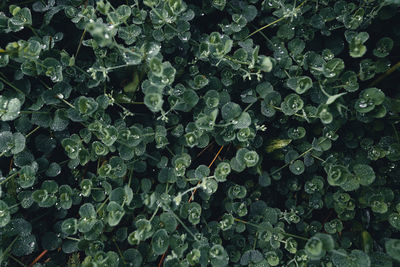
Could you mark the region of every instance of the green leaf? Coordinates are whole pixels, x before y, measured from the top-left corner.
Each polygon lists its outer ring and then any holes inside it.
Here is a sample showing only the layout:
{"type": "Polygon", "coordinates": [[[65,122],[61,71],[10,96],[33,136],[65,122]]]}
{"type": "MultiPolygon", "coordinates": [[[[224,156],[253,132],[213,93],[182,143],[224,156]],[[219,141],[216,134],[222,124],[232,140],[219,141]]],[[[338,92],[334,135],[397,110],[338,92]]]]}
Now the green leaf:
{"type": "Polygon", "coordinates": [[[305,169],[305,167],[303,161],[299,160],[295,160],[294,162],[289,165],[289,168],[292,173],[296,175],[299,175],[303,173],[305,169]]]}
{"type": "Polygon", "coordinates": [[[271,140],[268,145],[267,145],[265,149],[267,153],[270,153],[274,151],[285,147],[291,143],[292,141],[292,139],[273,139],[275,140],[271,140]]]}
{"type": "Polygon", "coordinates": [[[345,166],[339,165],[332,165],[334,166],[330,166],[328,170],[328,175],[327,180],[330,185],[334,186],[341,185],[346,182],[346,179],[348,179],[349,172],[348,170],[345,166]]]}
{"type": "Polygon", "coordinates": [[[46,171],[46,175],[49,177],[55,177],[61,173],[61,168],[59,164],[54,162],[52,162],[49,166],[47,170],[46,171]]]}
{"type": "Polygon", "coordinates": [[[96,212],[93,205],[90,203],[84,203],[79,209],[79,215],[83,218],[95,218],[96,216],[96,212]]]}
{"type": "Polygon", "coordinates": [[[217,267],[222,266],[220,267],[226,266],[228,265],[228,261],[229,259],[228,255],[223,246],[219,245],[220,244],[216,244],[212,246],[209,251],[209,255],[211,262],[211,266],[213,267],[217,267]]]}
{"type": "Polygon", "coordinates": [[[258,58],[257,64],[258,64],[260,70],[264,72],[271,72],[273,68],[273,61],[271,57],[265,56],[264,55],[260,55],[258,58]]]}
{"type": "Polygon", "coordinates": [[[0,200],[0,227],[4,227],[5,226],[9,223],[11,218],[8,205],[4,202],[5,201],[0,200]]]}
{"type": "Polygon", "coordinates": [[[0,95],[0,117],[2,121],[8,121],[15,120],[19,115],[20,109],[22,104],[20,100],[17,98],[13,98],[9,99],[2,95],[0,95]]]}
{"type": "Polygon", "coordinates": [[[333,263],[337,266],[357,266],[355,267],[371,266],[371,262],[367,254],[359,250],[352,250],[350,254],[346,255],[347,254],[344,250],[340,249],[336,254],[334,250],[333,252],[332,259],[333,263]]]}
{"type": "Polygon", "coordinates": [[[376,176],[374,171],[372,167],[368,165],[364,164],[358,164],[354,166],[353,165],[353,170],[358,179],[360,184],[366,186],[367,186],[373,183],[375,179],[376,176]]]}
{"type": "Polygon", "coordinates": [[[400,262],[400,240],[398,239],[390,239],[385,242],[385,247],[386,251],[391,257],[399,262],[400,262]]]}
{"type": "Polygon", "coordinates": [[[0,152],[3,153],[8,151],[13,145],[14,140],[13,139],[13,135],[11,132],[7,131],[2,131],[4,132],[0,132],[0,152]]]}
{"type": "Polygon", "coordinates": [[[388,56],[391,51],[393,47],[394,43],[392,39],[388,37],[382,37],[377,43],[376,47],[373,51],[373,54],[377,57],[382,58],[388,56]]]}
{"type": "Polygon", "coordinates": [[[221,113],[222,117],[225,121],[229,121],[234,119],[238,117],[242,112],[242,111],[241,107],[237,104],[232,102],[228,102],[222,106],[221,113]]]}
{"type": "Polygon", "coordinates": [[[75,105],[76,108],[82,116],[88,116],[92,114],[96,111],[98,107],[98,103],[92,98],[83,96],[81,96],[76,100],[75,105]]]}
{"type": "Polygon", "coordinates": [[[57,182],[56,182],[53,180],[46,180],[42,182],[41,188],[45,190],[49,193],[52,194],[57,192],[58,190],[58,186],[57,182]]]}
{"type": "Polygon", "coordinates": [[[41,242],[43,249],[49,250],[50,251],[55,250],[59,247],[61,243],[61,239],[53,232],[45,232],[41,238],[41,242]]]}
{"type": "Polygon", "coordinates": [[[273,92],[273,87],[271,83],[267,82],[262,82],[264,83],[259,83],[256,88],[257,93],[259,94],[261,98],[265,98],[268,93],[273,92]]]}
{"type": "Polygon", "coordinates": [[[162,227],[169,233],[171,233],[175,231],[178,224],[178,223],[174,215],[168,212],[165,212],[160,215],[160,224],[162,224],[162,227]]]}
{"type": "Polygon", "coordinates": [[[281,107],[282,111],[285,115],[292,115],[294,114],[303,108],[304,104],[304,102],[300,97],[299,95],[295,94],[289,94],[289,95],[285,97],[284,102],[281,103],[281,107]]]}
{"type": "Polygon", "coordinates": [[[130,265],[134,267],[140,267],[142,263],[143,259],[143,257],[140,252],[136,249],[133,248],[129,248],[123,252],[123,256],[126,261],[129,262],[130,265]]]}
{"type": "Polygon", "coordinates": [[[158,229],[154,234],[151,241],[152,247],[153,250],[156,255],[162,255],[167,249],[169,245],[169,237],[167,231],[164,229],[158,229]]]}
{"type": "Polygon", "coordinates": [[[225,7],[226,3],[226,0],[212,0],[212,6],[222,11],[225,7]]]}
{"type": "Polygon", "coordinates": [[[360,32],[351,39],[349,46],[350,52],[350,56],[354,58],[358,58],[363,56],[366,53],[367,49],[365,45],[363,45],[369,38],[369,34],[366,32],[360,32]]]}
{"type": "Polygon", "coordinates": [[[107,209],[107,221],[110,226],[114,226],[118,225],[121,220],[125,214],[125,212],[123,208],[116,202],[114,201],[110,201],[110,202],[107,206],[106,211],[107,209]]]}
{"type": "Polygon", "coordinates": [[[343,87],[346,91],[351,92],[357,91],[359,87],[357,75],[354,71],[346,71],[342,74],[341,79],[343,85],[344,85],[343,87]]]}
{"type": "MultiPolygon", "coordinates": [[[[318,108],[317,113],[320,119],[323,124],[330,124],[333,120],[333,116],[329,110],[328,105],[326,104],[321,104],[318,108]]],[[[328,99],[329,101],[329,98],[328,99]]]]}
{"type": "Polygon", "coordinates": [[[37,246],[36,239],[35,235],[28,235],[30,236],[23,237],[18,238],[16,242],[14,243],[13,248],[11,251],[12,254],[17,257],[25,256],[30,254],[34,251],[37,246]]]}
{"type": "Polygon", "coordinates": [[[64,234],[69,235],[73,235],[77,233],[78,225],[78,220],[74,218],[69,218],[65,220],[64,220],[61,225],[61,229],[64,234]]]}
{"type": "Polygon", "coordinates": [[[338,58],[335,58],[325,63],[323,67],[323,73],[325,77],[330,78],[338,77],[340,73],[344,70],[345,67],[344,62],[342,59],[338,58]]]}
{"type": "Polygon", "coordinates": [[[20,31],[21,30],[27,25],[32,25],[32,18],[31,14],[30,9],[25,7],[23,8],[15,7],[17,8],[14,8],[12,13],[13,17],[9,19],[8,23],[8,27],[14,32],[20,31]]]}
{"type": "Polygon", "coordinates": [[[388,222],[391,223],[389,224],[395,228],[395,229],[400,230],[400,213],[396,212],[398,213],[392,213],[389,215],[388,222]]]}
{"type": "Polygon", "coordinates": [[[360,99],[357,99],[354,105],[355,110],[361,113],[367,113],[371,111],[375,108],[375,105],[373,101],[372,100],[368,100],[363,98],[358,98],[360,99]]]}
{"type": "Polygon", "coordinates": [[[257,152],[253,151],[249,151],[245,153],[243,157],[244,163],[245,163],[247,167],[252,167],[256,166],[259,160],[259,156],[258,156],[257,152]]]}
{"type": "Polygon", "coordinates": [[[360,98],[363,99],[364,99],[369,102],[372,101],[373,105],[380,105],[384,102],[385,98],[385,94],[380,89],[372,87],[373,88],[368,88],[364,90],[360,93],[360,98]]]}
{"type": "Polygon", "coordinates": [[[232,215],[230,214],[224,214],[222,217],[221,221],[219,222],[219,226],[223,232],[224,231],[231,229],[234,224],[234,219],[232,215]]]}
{"type": "Polygon", "coordinates": [[[46,67],[45,74],[48,77],[53,81],[51,82],[61,82],[63,79],[62,66],[60,63],[60,62],[53,58],[50,57],[43,60],[42,64],[46,67]]]}
{"type": "Polygon", "coordinates": [[[297,92],[295,93],[302,94],[306,92],[311,88],[313,83],[310,77],[306,76],[300,76],[302,77],[297,77],[288,79],[287,82],[288,87],[297,92]]]}
{"type": "Polygon", "coordinates": [[[294,128],[289,128],[288,131],[288,136],[289,138],[294,140],[298,139],[302,139],[306,134],[306,131],[304,127],[298,126],[300,127],[294,128]]]}
{"type": "Polygon", "coordinates": [[[26,188],[30,187],[35,183],[36,177],[36,170],[31,166],[23,166],[20,171],[20,174],[17,180],[19,184],[22,188],[26,188]]]}
{"type": "Polygon", "coordinates": [[[230,187],[229,186],[228,193],[228,197],[232,199],[242,199],[246,196],[247,192],[246,188],[243,186],[238,185],[234,185],[230,187]]]}
{"type": "Polygon", "coordinates": [[[161,110],[162,108],[163,102],[162,95],[157,93],[149,93],[145,95],[144,100],[145,105],[153,112],[157,112],[161,110]]]}
{"type": "Polygon", "coordinates": [[[329,105],[336,101],[336,99],[340,98],[342,96],[347,94],[347,92],[343,92],[345,93],[334,94],[336,95],[329,96],[325,104],[328,105],[329,105]]]}

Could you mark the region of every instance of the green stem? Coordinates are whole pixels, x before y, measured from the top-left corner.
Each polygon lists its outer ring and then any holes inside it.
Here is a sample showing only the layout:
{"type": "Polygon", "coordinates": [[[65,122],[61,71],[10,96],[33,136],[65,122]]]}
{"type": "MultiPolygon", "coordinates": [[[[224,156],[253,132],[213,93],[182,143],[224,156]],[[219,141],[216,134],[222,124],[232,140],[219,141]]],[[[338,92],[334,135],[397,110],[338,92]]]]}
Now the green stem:
{"type": "Polygon", "coordinates": [[[16,237],[15,237],[13,241],[10,244],[4,251],[1,255],[0,253],[0,261],[1,263],[4,258],[9,252],[16,241],[18,240],[19,236],[18,236],[16,237]]]}
{"type": "MultiPolygon", "coordinates": [[[[271,173],[271,175],[272,175],[280,171],[292,163],[296,160],[304,156],[313,150],[312,146],[311,148],[310,148],[301,154],[290,162],[285,164],[271,173]]],[[[324,138],[324,140],[320,142],[320,144],[324,142],[328,138],[324,138]]]]}
{"type": "Polygon", "coordinates": [[[11,206],[8,207],[9,211],[10,210],[14,208],[19,206],[20,204],[21,203],[16,203],[18,204],[15,204],[11,206]]]}
{"type": "Polygon", "coordinates": [[[120,257],[122,260],[125,266],[127,264],[119,247],[114,237],[113,240],[112,238],[113,242],[115,245],[120,256],[120,257]]]}
{"type": "Polygon", "coordinates": [[[19,111],[19,113],[26,114],[49,114],[50,112],[35,111],[19,111]]]}
{"type": "Polygon", "coordinates": [[[255,103],[257,102],[253,102],[251,103],[245,108],[243,112],[247,112],[251,107],[254,103],[255,103]]]}
{"type": "Polygon", "coordinates": [[[147,153],[144,153],[144,155],[153,160],[157,162],[160,160],[151,155],[147,153]]]}
{"type": "Polygon", "coordinates": [[[369,86],[374,86],[380,82],[391,74],[399,68],[400,68],[400,61],[399,61],[383,74],[373,81],[371,82],[369,86]]]}
{"type": "MultiPolygon", "coordinates": [[[[1,82],[2,81],[15,90],[19,93],[25,95],[22,91],[15,86],[7,80],[4,78],[0,77],[1,82]]],[[[0,74],[3,76],[4,76],[2,73],[0,74]]]]}
{"type": "Polygon", "coordinates": [[[176,214],[170,209],[167,210],[177,219],[177,220],[188,233],[193,237],[195,241],[198,241],[197,237],[193,234],[190,230],[176,214]]]}
{"type": "Polygon", "coordinates": [[[249,64],[251,63],[242,61],[236,59],[229,56],[224,56],[224,58],[235,63],[247,65],[251,65],[249,64]]]}
{"type": "Polygon", "coordinates": [[[19,264],[20,265],[26,267],[26,265],[15,257],[10,254],[9,253],[9,257],[19,264]]]}
{"type": "Polygon", "coordinates": [[[39,126],[38,126],[35,128],[26,135],[25,138],[27,138],[35,132],[41,127],[39,126]]]}
{"type": "Polygon", "coordinates": [[[80,239],[67,236],[66,238],[65,236],[65,239],[69,239],[70,240],[79,242],[80,240],[80,239]]]}
{"type": "MultiPolygon", "coordinates": [[[[280,18],[260,28],[250,34],[245,38],[244,39],[244,40],[261,31],[275,24],[288,17],[289,16],[284,16],[280,18]]],[[[294,8],[293,12],[294,12],[302,7],[307,1],[308,0],[304,0],[300,5],[295,8],[294,8]]]]}
{"type": "MultiPolygon", "coordinates": [[[[256,224],[246,221],[236,218],[234,218],[234,220],[240,222],[254,227],[262,230],[264,230],[266,229],[260,226],[261,225],[256,224]]],[[[292,237],[307,241],[309,239],[301,236],[300,236],[292,234],[291,234],[284,232],[279,232],[282,234],[289,237],[292,237]]]]}
{"type": "Polygon", "coordinates": [[[400,139],[396,128],[394,124],[392,123],[391,125],[393,128],[397,141],[400,142],[400,139]]]}
{"type": "Polygon", "coordinates": [[[73,66],[82,73],[90,78],[91,78],[90,74],[86,72],[80,67],[76,65],[73,66]]]}
{"type": "Polygon", "coordinates": [[[75,54],[75,61],[77,57],[79,52],[84,38],[87,30],[85,29],[87,28],[85,28],[82,34],[78,45],[77,50],[75,54]]]}
{"type": "Polygon", "coordinates": [[[288,237],[291,237],[306,241],[308,241],[308,238],[307,238],[300,236],[284,232],[281,232],[282,234],[288,237]]]}
{"type": "Polygon", "coordinates": [[[62,98],[59,98],[59,99],[70,107],[74,109],[75,109],[75,106],[70,103],[66,100],[62,98]]]}
{"type": "Polygon", "coordinates": [[[149,221],[151,222],[154,218],[158,211],[161,205],[162,204],[158,204],[149,221]]]}
{"type": "Polygon", "coordinates": [[[166,147],[166,148],[170,154],[174,157],[175,155],[171,149],[167,146],[166,147]]]}
{"type": "Polygon", "coordinates": [[[244,40],[247,39],[257,33],[277,23],[286,18],[287,17],[282,17],[278,19],[258,29],[250,34],[246,37],[245,36],[244,40]]]}
{"type": "Polygon", "coordinates": [[[106,203],[109,199],[109,197],[107,197],[107,198],[99,207],[96,212],[97,213],[99,213],[103,207],[104,207],[106,203]]]}
{"type": "Polygon", "coordinates": [[[164,19],[158,11],[152,6],[151,8],[154,13],[162,20],[165,24],[166,25],[176,32],[179,33],[179,31],[174,27],[168,23],[166,23],[164,19]]]}
{"type": "Polygon", "coordinates": [[[36,31],[31,25],[27,25],[27,29],[28,27],[33,33],[36,37],[40,37],[39,36],[36,31]]]}
{"type": "Polygon", "coordinates": [[[130,171],[128,183],[128,187],[132,186],[131,185],[131,183],[133,175],[133,167],[130,171]]]}
{"type": "Polygon", "coordinates": [[[13,174],[7,177],[7,178],[0,182],[0,186],[1,185],[5,183],[9,180],[15,177],[18,173],[19,172],[17,172],[13,174]]]}

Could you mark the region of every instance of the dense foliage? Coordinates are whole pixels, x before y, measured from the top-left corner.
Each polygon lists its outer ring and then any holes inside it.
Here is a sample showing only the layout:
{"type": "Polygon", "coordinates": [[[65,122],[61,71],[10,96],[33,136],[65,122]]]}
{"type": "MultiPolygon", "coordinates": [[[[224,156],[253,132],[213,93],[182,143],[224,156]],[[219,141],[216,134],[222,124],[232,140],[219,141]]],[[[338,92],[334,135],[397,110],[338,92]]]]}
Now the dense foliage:
{"type": "Polygon", "coordinates": [[[400,96],[398,72],[400,53],[399,0],[206,0],[202,1],[176,0],[52,0],[18,1],[4,0],[0,5],[0,266],[255,266],[290,266],[387,267],[400,265],[400,147],[399,130],[400,96]]]}

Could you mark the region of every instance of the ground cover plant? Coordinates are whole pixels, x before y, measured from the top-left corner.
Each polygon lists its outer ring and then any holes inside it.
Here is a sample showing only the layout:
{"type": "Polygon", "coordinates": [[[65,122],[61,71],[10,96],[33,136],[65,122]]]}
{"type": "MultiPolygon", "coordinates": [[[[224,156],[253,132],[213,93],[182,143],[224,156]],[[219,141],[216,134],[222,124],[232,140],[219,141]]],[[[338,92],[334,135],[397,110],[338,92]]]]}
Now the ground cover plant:
{"type": "Polygon", "coordinates": [[[0,266],[255,266],[298,266],[379,267],[400,266],[400,145],[399,130],[400,94],[399,81],[400,53],[399,0],[206,0],[202,1],[166,0],[26,0],[17,1],[5,0],[0,2],[0,266]]]}

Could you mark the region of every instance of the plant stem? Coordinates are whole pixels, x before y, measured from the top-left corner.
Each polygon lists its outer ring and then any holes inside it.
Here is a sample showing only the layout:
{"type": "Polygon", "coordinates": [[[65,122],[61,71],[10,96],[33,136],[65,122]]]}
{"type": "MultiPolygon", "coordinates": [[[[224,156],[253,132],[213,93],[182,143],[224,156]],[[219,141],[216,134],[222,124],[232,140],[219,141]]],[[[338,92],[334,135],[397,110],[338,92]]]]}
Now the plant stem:
{"type": "Polygon", "coordinates": [[[72,237],[67,236],[66,238],[65,236],[65,239],[69,239],[70,240],[79,242],[80,240],[80,239],[72,237]]]}
{"type": "Polygon", "coordinates": [[[39,126],[37,126],[37,127],[30,131],[25,137],[26,138],[27,138],[35,132],[41,127],[39,126]]]}
{"type": "Polygon", "coordinates": [[[36,31],[32,26],[28,25],[27,26],[33,33],[36,37],[40,37],[39,36],[36,31]]]}
{"type": "Polygon", "coordinates": [[[17,172],[13,174],[7,177],[7,178],[0,182],[0,186],[1,185],[5,183],[9,180],[15,177],[18,173],[19,172],[17,172]]]}
{"type": "Polygon", "coordinates": [[[224,58],[235,63],[247,65],[251,65],[249,64],[251,63],[242,61],[236,59],[229,56],[226,56],[225,54],[224,58]]]}
{"type": "Polygon", "coordinates": [[[27,110],[29,111],[19,111],[19,113],[24,114],[50,114],[50,112],[36,111],[31,111],[27,110]]]}
{"type": "Polygon", "coordinates": [[[109,197],[107,197],[107,198],[99,207],[96,212],[97,213],[99,213],[109,199],[109,197]]]}
{"type": "Polygon", "coordinates": [[[247,39],[257,33],[277,23],[286,18],[287,17],[282,17],[278,19],[258,29],[250,34],[246,37],[245,36],[244,40],[247,39]]]}
{"type": "MultiPolygon", "coordinates": [[[[254,227],[262,230],[267,230],[260,226],[261,225],[256,224],[246,221],[236,218],[234,218],[234,220],[240,222],[254,227]]],[[[284,232],[279,232],[282,234],[286,236],[292,237],[307,241],[309,239],[301,236],[300,236],[292,234],[291,234],[284,232]]]]}
{"type": "Polygon", "coordinates": [[[369,84],[369,86],[374,86],[380,82],[395,71],[399,68],[400,68],[400,61],[399,61],[383,74],[369,84]]]}
{"type": "Polygon", "coordinates": [[[8,256],[20,265],[26,267],[26,265],[15,257],[10,254],[8,256]]]}
{"type": "MultiPolygon", "coordinates": [[[[22,91],[15,86],[7,80],[4,78],[0,77],[1,82],[2,81],[15,90],[19,93],[25,95],[22,91]]],[[[1,73],[1,74],[3,77],[5,76],[1,73]]]]}
{"type": "Polygon", "coordinates": [[[159,203],[156,208],[151,217],[149,221],[151,222],[154,218],[158,211],[161,205],[161,203],[159,203]]]}
{"type": "Polygon", "coordinates": [[[396,128],[394,124],[392,123],[391,125],[394,131],[397,141],[398,142],[400,142],[400,139],[396,128]]]}
{"type": "Polygon", "coordinates": [[[194,240],[198,241],[197,237],[194,235],[178,216],[170,209],[167,210],[177,219],[177,220],[182,226],[194,239],[194,240]]]}
{"type": "Polygon", "coordinates": [[[19,206],[20,204],[21,203],[16,203],[18,204],[15,204],[7,208],[10,210],[14,208],[19,206]]]}
{"type": "Polygon", "coordinates": [[[18,240],[19,236],[15,237],[14,239],[6,249],[4,250],[2,254],[0,254],[0,262],[2,262],[4,258],[9,252],[16,241],[18,240]]]}
{"type": "Polygon", "coordinates": [[[77,57],[79,52],[84,38],[86,33],[86,28],[85,28],[81,36],[77,49],[75,55],[75,61],[77,57]]]}
{"type": "Polygon", "coordinates": [[[120,249],[114,237],[113,239],[112,239],[114,243],[121,258],[124,264],[125,266],[126,264],[126,262],[120,249]]]}

